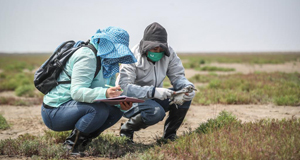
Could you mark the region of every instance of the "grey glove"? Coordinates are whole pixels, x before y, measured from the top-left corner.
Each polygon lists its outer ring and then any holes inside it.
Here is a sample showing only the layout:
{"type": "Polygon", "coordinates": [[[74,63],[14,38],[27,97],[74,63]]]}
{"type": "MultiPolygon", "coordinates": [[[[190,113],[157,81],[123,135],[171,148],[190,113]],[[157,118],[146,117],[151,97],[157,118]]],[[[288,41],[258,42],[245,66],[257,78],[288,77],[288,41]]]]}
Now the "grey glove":
{"type": "Polygon", "coordinates": [[[191,101],[195,95],[195,91],[194,90],[191,92],[186,94],[189,94],[187,95],[184,94],[183,96],[183,100],[186,101],[191,101]]]}
{"type": "Polygon", "coordinates": [[[195,95],[195,91],[196,91],[195,87],[191,85],[184,87],[184,90],[187,90],[186,94],[189,94],[187,95],[184,94],[183,99],[185,101],[191,101],[195,95]]]}
{"type": "Polygon", "coordinates": [[[168,98],[171,98],[171,95],[175,92],[169,89],[163,88],[155,88],[154,98],[162,100],[164,100],[168,98]]]}

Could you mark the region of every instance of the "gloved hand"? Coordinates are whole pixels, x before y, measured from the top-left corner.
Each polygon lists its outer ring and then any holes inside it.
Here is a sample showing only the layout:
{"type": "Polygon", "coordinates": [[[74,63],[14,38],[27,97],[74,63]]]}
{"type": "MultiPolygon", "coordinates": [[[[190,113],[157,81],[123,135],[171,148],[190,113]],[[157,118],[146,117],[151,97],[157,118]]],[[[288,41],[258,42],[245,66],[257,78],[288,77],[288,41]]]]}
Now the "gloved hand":
{"type": "Polygon", "coordinates": [[[169,89],[163,88],[155,88],[154,98],[162,100],[164,100],[168,98],[171,98],[171,95],[175,92],[169,89]]]}
{"type": "Polygon", "coordinates": [[[193,91],[189,93],[185,93],[183,96],[183,100],[186,101],[191,101],[195,95],[195,91],[193,89],[193,91]]]}
{"type": "Polygon", "coordinates": [[[184,94],[183,99],[185,101],[191,101],[195,95],[195,90],[196,90],[194,86],[190,85],[187,86],[182,89],[188,91],[184,94]]]}

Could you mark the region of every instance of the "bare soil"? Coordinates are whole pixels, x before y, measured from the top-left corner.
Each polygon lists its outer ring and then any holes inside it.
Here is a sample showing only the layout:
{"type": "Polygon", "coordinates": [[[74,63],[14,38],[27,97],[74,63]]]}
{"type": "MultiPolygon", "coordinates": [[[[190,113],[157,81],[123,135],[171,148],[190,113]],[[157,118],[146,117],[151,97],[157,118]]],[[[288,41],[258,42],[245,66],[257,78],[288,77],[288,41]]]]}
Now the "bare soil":
{"type": "MultiPolygon", "coordinates": [[[[282,64],[266,64],[262,65],[254,64],[248,64],[232,63],[228,64],[224,63],[213,63],[209,64],[209,66],[213,66],[225,68],[234,68],[235,70],[236,71],[222,72],[213,72],[220,75],[234,74],[238,73],[247,74],[257,72],[282,72],[291,73],[296,72],[300,73],[300,62],[298,61],[296,62],[289,62],[282,64]]],[[[196,71],[193,69],[185,69],[185,73],[187,78],[189,78],[196,74],[205,75],[210,73],[211,72],[201,71],[196,71]]]]}
{"type": "MultiPolygon", "coordinates": [[[[229,111],[230,112],[243,122],[254,122],[261,119],[277,119],[290,118],[294,117],[296,118],[300,118],[300,107],[286,106],[276,106],[269,104],[271,105],[219,105],[201,106],[197,106],[193,105],[189,110],[185,119],[182,125],[178,131],[178,135],[182,135],[185,131],[193,130],[198,127],[201,123],[205,122],[209,119],[214,118],[223,110],[229,111]]],[[[42,135],[47,128],[43,123],[40,112],[41,112],[40,106],[36,105],[36,106],[25,107],[19,106],[5,106],[0,106],[0,112],[6,119],[11,126],[10,129],[0,131],[0,139],[16,138],[20,135],[27,133],[35,135],[42,135]]],[[[141,130],[135,133],[134,138],[135,142],[150,143],[155,142],[155,139],[162,136],[164,126],[164,122],[167,117],[167,115],[164,120],[155,125],[149,127],[143,130],[141,130]]],[[[107,133],[111,133],[118,136],[119,132],[120,124],[126,122],[127,119],[122,117],[120,121],[110,128],[104,132],[107,133]]]]}
{"type": "MultiPolygon", "coordinates": [[[[223,110],[228,111],[244,122],[253,122],[262,119],[270,118],[271,119],[296,118],[300,118],[300,107],[286,106],[276,106],[272,104],[266,105],[229,105],[191,106],[183,123],[178,132],[179,137],[185,132],[197,128],[201,123],[205,122],[209,119],[214,118],[223,110]]],[[[11,138],[15,138],[22,134],[29,133],[35,135],[43,135],[44,131],[48,129],[43,123],[41,116],[41,112],[40,105],[28,106],[16,106],[0,105],[0,112],[6,119],[11,126],[8,130],[0,130],[0,140],[11,138]]],[[[214,66],[236,68],[235,72],[245,73],[245,74],[257,71],[261,71],[272,72],[276,71],[289,72],[300,72],[300,63],[288,63],[277,65],[250,65],[252,66],[241,64],[210,64],[214,66]]],[[[155,142],[156,138],[162,137],[164,124],[165,119],[157,124],[136,132],[134,136],[134,141],[144,143],[144,144],[155,142]]],[[[113,126],[105,131],[105,133],[111,133],[117,136],[119,135],[120,124],[126,122],[127,118],[121,118],[121,120],[113,126]]],[[[200,72],[188,69],[186,72],[186,77],[188,78],[198,73],[203,74],[207,74],[207,72],[200,72]]],[[[12,92],[1,92],[0,96],[14,96],[12,92]]]]}

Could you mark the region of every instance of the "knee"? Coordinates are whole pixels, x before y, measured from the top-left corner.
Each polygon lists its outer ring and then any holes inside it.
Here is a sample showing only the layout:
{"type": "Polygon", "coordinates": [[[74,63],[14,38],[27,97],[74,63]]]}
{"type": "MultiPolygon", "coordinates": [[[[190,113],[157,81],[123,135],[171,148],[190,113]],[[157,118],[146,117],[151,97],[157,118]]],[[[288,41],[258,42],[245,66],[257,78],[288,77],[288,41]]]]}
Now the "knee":
{"type": "Polygon", "coordinates": [[[165,116],[165,112],[163,108],[161,107],[154,107],[153,111],[151,112],[142,112],[142,116],[145,124],[152,125],[153,125],[159,122],[160,121],[162,121],[165,116]]]}
{"type": "Polygon", "coordinates": [[[92,104],[91,105],[91,109],[90,107],[89,112],[94,114],[96,118],[97,117],[101,118],[101,116],[106,115],[110,114],[109,113],[109,108],[107,107],[110,107],[105,104],[99,103],[94,103],[92,104]]]}

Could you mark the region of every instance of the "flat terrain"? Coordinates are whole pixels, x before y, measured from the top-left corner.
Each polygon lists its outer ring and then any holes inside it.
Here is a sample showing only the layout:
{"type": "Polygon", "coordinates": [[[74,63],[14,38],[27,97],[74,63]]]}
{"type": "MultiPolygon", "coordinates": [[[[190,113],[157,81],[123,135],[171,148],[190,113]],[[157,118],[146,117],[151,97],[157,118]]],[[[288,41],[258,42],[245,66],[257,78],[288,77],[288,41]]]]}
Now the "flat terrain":
{"type": "MultiPolygon", "coordinates": [[[[233,113],[236,117],[244,122],[255,121],[261,119],[269,118],[273,119],[291,118],[293,117],[300,118],[300,107],[288,106],[276,106],[272,104],[264,105],[253,105],[221,105],[199,106],[191,106],[191,107],[185,119],[183,124],[178,131],[178,135],[182,135],[186,131],[190,129],[193,130],[198,127],[200,123],[206,122],[208,119],[216,117],[220,111],[225,110],[233,113]]],[[[0,139],[15,138],[20,135],[27,133],[35,135],[42,135],[47,128],[42,122],[40,105],[28,106],[16,106],[0,105],[0,112],[6,119],[11,126],[10,129],[0,131],[0,139]]],[[[223,64],[215,63],[209,65],[221,67],[235,68],[235,72],[217,72],[217,74],[230,74],[239,72],[244,74],[256,72],[273,72],[277,71],[286,72],[300,72],[300,65],[299,61],[294,63],[289,63],[274,65],[257,65],[235,64],[223,64]]],[[[156,138],[162,136],[165,118],[164,120],[157,124],[146,129],[136,132],[134,136],[134,141],[138,142],[149,143],[154,142],[156,138]]],[[[126,122],[126,118],[123,118],[116,124],[104,132],[118,135],[120,126],[120,124],[126,122]]],[[[200,74],[204,76],[209,72],[196,71],[191,69],[186,69],[186,75],[188,78],[196,74],[200,74]]],[[[13,96],[13,92],[1,92],[0,96],[13,96]]]]}

